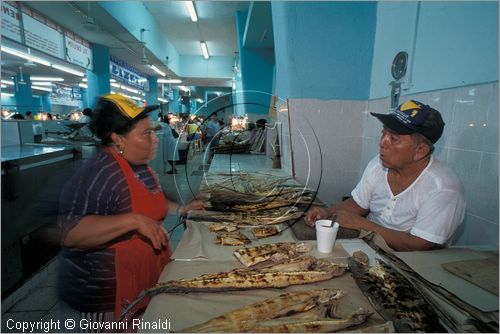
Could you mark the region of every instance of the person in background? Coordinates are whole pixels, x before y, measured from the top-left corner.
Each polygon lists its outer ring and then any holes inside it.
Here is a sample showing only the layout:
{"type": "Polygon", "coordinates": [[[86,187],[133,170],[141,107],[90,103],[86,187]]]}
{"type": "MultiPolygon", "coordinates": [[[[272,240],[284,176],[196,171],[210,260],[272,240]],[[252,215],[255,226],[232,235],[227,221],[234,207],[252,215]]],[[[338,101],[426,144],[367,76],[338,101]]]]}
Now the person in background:
{"type": "Polygon", "coordinates": [[[176,161],[180,160],[177,142],[179,135],[175,129],[170,126],[170,118],[166,116],[163,116],[162,121],[160,125],[163,130],[163,153],[162,151],[163,159],[163,166],[166,166],[167,162],[171,166],[171,170],[163,173],[170,174],[177,174],[176,161]]]}
{"type": "Polygon", "coordinates": [[[384,123],[379,146],[379,154],[369,162],[358,184],[352,192],[352,197],[329,208],[313,207],[307,212],[305,220],[308,225],[314,226],[316,220],[334,217],[341,227],[357,230],[373,231],[382,236],[389,247],[398,251],[427,250],[441,247],[447,243],[463,220],[466,206],[463,186],[456,174],[449,168],[432,156],[434,145],[443,134],[444,124],[441,115],[438,111],[417,101],[409,100],[402,104],[393,112],[389,114],[370,113],[384,123]]]}
{"type": "Polygon", "coordinates": [[[93,116],[92,109],[88,108],[86,108],[82,111],[82,115],[79,119],[79,123],[91,123],[93,116]]]}
{"type": "Polygon", "coordinates": [[[27,111],[25,114],[24,118],[27,120],[33,120],[33,115],[31,111],[27,111]]]}
{"type": "Polygon", "coordinates": [[[160,274],[172,254],[168,233],[163,225],[164,218],[170,213],[184,214],[193,209],[204,209],[207,203],[197,200],[183,206],[166,200],[157,176],[147,164],[155,157],[158,144],[155,128],[147,114],[158,106],[139,107],[132,100],[117,94],[106,94],[98,100],[93,122],[97,137],[101,140],[102,148],[96,155],[85,161],[67,181],[61,192],[58,221],[62,229],[62,249],[60,253],[58,286],[59,296],[65,304],[62,312],[67,316],[74,315],[81,318],[90,318],[96,321],[111,321],[119,317],[123,309],[145,289],[157,283],[160,274]]]}
{"type": "Polygon", "coordinates": [[[51,113],[47,113],[47,120],[53,120],[53,115],[51,113]]]}
{"type": "Polygon", "coordinates": [[[25,119],[23,115],[19,113],[16,113],[12,115],[11,118],[11,119],[18,120],[23,120],[25,119]]]}
{"type": "Polygon", "coordinates": [[[216,113],[210,115],[210,118],[207,123],[205,127],[205,143],[211,148],[212,148],[218,145],[219,141],[219,137],[220,125],[216,113]]]}

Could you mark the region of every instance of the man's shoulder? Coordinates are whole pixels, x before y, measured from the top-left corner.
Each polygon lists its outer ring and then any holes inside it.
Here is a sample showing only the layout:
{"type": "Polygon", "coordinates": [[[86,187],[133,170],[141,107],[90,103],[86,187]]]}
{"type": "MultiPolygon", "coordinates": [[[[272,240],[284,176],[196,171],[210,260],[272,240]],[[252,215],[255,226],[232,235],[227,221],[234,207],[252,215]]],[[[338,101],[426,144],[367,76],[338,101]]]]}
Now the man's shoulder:
{"type": "Polygon", "coordinates": [[[433,158],[429,167],[426,171],[426,175],[432,183],[434,183],[437,189],[443,189],[458,190],[463,191],[463,185],[460,179],[453,169],[444,163],[437,159],[433,158]]]}

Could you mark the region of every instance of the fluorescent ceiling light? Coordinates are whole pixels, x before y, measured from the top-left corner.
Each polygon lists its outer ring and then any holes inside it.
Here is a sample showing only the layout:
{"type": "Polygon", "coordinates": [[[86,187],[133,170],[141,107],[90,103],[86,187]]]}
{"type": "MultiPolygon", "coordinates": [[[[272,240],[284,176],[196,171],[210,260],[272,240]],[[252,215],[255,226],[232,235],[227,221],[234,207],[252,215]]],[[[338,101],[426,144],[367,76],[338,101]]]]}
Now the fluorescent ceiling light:
{"type": "Polygon", "coordinates": [[[15,95],[11,93],[1,92],[0,94],[4,96],[14,97],[13,96],[15,95]]]}
{"type": "Polygon", "coordinates": [[[157,100],[164,103],[168,103],[168,101],[166,99],[158,97],[157,100]]]}
{"type": "Polygon", "coordinates": [[[186,92],[189,91],[189,88],[185,86],[178,86],[181,90],[186,92]]]}
{"type": "Polygon", "coordinates": [[[52,89],[44,87],[43,87],[32,85],[31,88],[32,89],[45,91],[52,92],[52,89]]]}
{"type": "Polygon", "coordinates": [[[33,85],[44,86],[51,86],[52,84],[52,82],[38,81],[34,82],[33,80],[32,83],[33,85]]]}
{"type": "Polygon", "coordinates": [[[152,69],[159,74],[163,76],[166,76],[166,74],[155,66],[156,65],[151,64],[149,65],[151,69],[152,69]]]}
{"type": "Polygon", "coordinates": [[[111,78],[110,81],[110,83],[115,83],[116,81],[116,80],[111,78]]]}
{"type": "Polygon", "coordinates": [[[110,86],[117,88],[120,88],[120,84],[116,83],[110,83],[110,86]]]}
{"type": "Polygon", "coordinates": [[[82,88],[88,88],[87,84],[81,83],[80,82],[78,86],[82,88]]]}
{"type": "Polygon", "coordinates": [[[33,76],[29,78],[31,79],[29,80],[34,81],[45,81],[60,82],[64,81],[64,78],[58,77],[43,77],[33,76]]]}
{"type": "Polygon", "coordinates": [[[122,85],[121,88],[125,90],[133,93],[138,94],[140,93],[139,90],[130,88],[122,85]]]}
{"type": "Polygon", "coordinates": [[[53,64],[52,63],[52,67],[68,73],[72,74],[82,77],[86,76],[85,75],[85,73],[75,70],[71,68],[59,65],[53,64]]]}
{"type": "Polygon", "coordinates": [[[9,85],[14,85],[14,82],[10,80],[2,79],[1,82],[2,84],[9,85]]]}
{"type": "Polygon", "coordinates": [[[198,18],[197,16],[196,9],[195,9],[193,1],[185,1],[184,3],[188,11],[192,21],[195,22],[197,22],[198,18]]]}
{"type": "Polygon", "coordinates": [[[2,88],[6,88],[8,87],[4,84],[1,84],[0,87],[2,88]]]}
{"type": "Polygon", "coordinates": [[[182,80],[178,79],[163,79],[161,78],[157,80],[157,83],[168,84],[166,83],[171,84],[177,84],[182,82],[182,80]]]}
{"type": "Polygon", "coordinates": [[[139,80],[138,78],[138,82],[145,82],[148,80],[144,78],[140,78],[139,80]]]}
{"type": "Polygon", "coordinates": [[[201,41],[200,43],[203,55],[205,59],[208,59],[209,57],[207,45],[205,41],[201,41]]]}
{"type": "Polygon", "coordinates": [[[50,67],[51,66],[50,62],[47,61],[41,58],[37,57],[31,55],[18,50],[9,48],[4,46],[1,46],[1,51],[24,59],[50,67]]]}

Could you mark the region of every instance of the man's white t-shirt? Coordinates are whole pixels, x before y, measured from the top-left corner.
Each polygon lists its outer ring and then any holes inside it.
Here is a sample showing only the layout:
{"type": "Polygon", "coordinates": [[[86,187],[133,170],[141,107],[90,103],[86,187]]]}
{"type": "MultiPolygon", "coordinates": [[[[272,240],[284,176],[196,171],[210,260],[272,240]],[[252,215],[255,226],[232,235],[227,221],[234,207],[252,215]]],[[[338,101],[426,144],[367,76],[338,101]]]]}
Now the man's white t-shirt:
{"type": "Polygon", "coordinates": [[[465,199],[463,185],[455,173],[449,168],[431,156],[429,164],[409,187],[398,195],[394,196],[387,181],[388,169],[383,167],[378,155],[367,164],[367,166],[360,181],[351,194],[355,202],[361,207],[369,210],[368,219],[390,229],[406,232],[431,242],[438,244],[445,244],[463,221],[465,210],[465,199]]]}

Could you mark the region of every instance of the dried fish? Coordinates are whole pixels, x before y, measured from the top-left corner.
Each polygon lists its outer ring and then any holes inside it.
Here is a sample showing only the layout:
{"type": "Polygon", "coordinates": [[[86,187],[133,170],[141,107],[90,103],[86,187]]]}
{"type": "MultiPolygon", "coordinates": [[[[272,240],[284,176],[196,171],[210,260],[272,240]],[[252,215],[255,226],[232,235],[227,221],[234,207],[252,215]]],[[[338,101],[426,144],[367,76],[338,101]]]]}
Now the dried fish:
{"type": "Polygon", "coordinates": [[[227,245],[228,246],[239,246],[250,243],[251,242],[242,232],[237,230],[237,231],[226,232],[224,231],[217,232],[215,240],[215,244],[218,244],[223,246],[227,245]]]}
{"type": "Polygon", "coordinates": [[[283,294],[276,298],[262,301],[233,311],[208,321],[202,324],[181,330],[181,332],[330,332],[339,330],[362,323],[372,314],[368,311],[360,309],[349,315],[343,315],[337,314],[336,307],[332,303],[343,296],[345,292],[333,290],[321,289],[308,291],[283,294]]]}
{"type": "Polygon", "coordinates": [[[311,257],[304,257],[304,259],[294,261],[262,269],[235,269],[231,271],[207,274],[190,279],[173,280],[156,284],[155,287],[145,290],[140,294],[136,300],[132,302],[122,314],[121,318],[124,318],[137,303],[145,297],[163,293],[211,292],[254,289],[265,288],[283,288],[292,285],[306,284],[330,279],[344,274],[347,269],[347,265],[343,264],[334,264],[324,259],[318,259],[311,257]]]}
{"type": "Polygon", "coordinates": [[[296,257],[303,253],[308,252],[312,250],[312,246],[306,243],[284,242],[279,243],[274,243],[236,249],[234,252],[235,257],[244,265],[247,267],[251,267],[261,263],[274,264],[287,261],[296,257]]]}
{"type": "Polygon", "coordinates": [[[374,307],[385,320],[392,321],[397,332],[446,332],[445,328],[440,324],[438,316],[434,311],[421,293],[401,274],[381,260],[377,260],[377,263],[373,268],[362,264],[353,258],[349,258],[349,267],[357,284],[374,307]]]}

